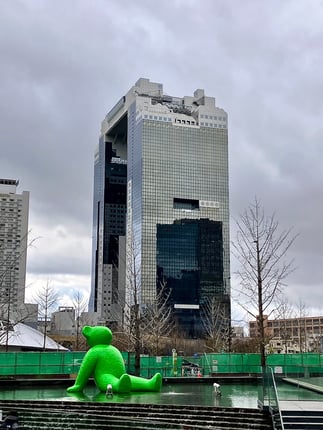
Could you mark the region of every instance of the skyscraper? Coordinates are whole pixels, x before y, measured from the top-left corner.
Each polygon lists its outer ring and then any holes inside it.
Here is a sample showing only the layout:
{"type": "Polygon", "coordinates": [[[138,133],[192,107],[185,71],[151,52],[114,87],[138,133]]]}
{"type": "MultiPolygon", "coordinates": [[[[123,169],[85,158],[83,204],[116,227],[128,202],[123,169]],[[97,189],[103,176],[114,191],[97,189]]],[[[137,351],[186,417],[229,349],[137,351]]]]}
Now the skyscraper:
{"type": "Polygon", "coordinates": [[[110,111],[102,122],[100,141],[95,153],[93,225],[92,281],[89,310],[97,312],[107,322],[114,320],[116,315],[122,315],[121,297],[125,296],[127,280],[126,272],[131,264],[128,248],[133,244],[140,263],[140,285],[139,300],[141,304],[148,304],[154,299],[158,286],[163,283],[171,290],[171,303],[179,328],[192,338],[202,334],[201,310],[207,299],[216,296],[221,302],[229,319],[230,305],[229,227],[228,164],[228,132],[226,111],[216,106],[214,97],[207,97],[201,89],[196,90],[193,96],[175,97],[164,94],[163,85],[141,78],[110,111]]]}
{"type": "Polygon", "coordinates": [[[21,195],[16,192],[19,181],[10,179],[0,179],[0,317],[6,317],[18,308],[24,305],[25,293],[26,261],[27,247],[29,204],[29,191],[23,191],[21,195]]]}

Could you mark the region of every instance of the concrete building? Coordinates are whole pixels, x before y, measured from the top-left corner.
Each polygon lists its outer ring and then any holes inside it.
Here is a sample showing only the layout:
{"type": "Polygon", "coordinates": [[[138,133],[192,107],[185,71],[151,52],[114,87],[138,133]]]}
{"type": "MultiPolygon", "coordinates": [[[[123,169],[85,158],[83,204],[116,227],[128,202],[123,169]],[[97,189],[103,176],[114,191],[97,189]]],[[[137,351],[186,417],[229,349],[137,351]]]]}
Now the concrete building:
{"type": "Polygon", "coordinates": [[[29,204],[29,192],[24,190],[21,194],[17,193],[18,180],[6,179],[0,179],[0,314],[3,318],[7,318],[12,312],[24,307],[25,294],[26,261],[27,249],[28,224],[29,204]]]}
{"type": "Polygon", "coordinates": [[[74,336],[76,333],[76,324],[77,326],[75,309],[72,307],[60,306],[58,311],[51,313],[50,329],[50,333],[55,335],[70,336],[74,336]]]}
{"type": "Polygon", "coordinates": [[[171,290],[171,303],[178,328],[191,338],[202,335],[201,310],[208,298],[216,296],[226,311],[226,318],[229,322],[230,308],[229,226],[228,165],[228,123],[226,111],[216,106],[214,97],[207,97],[201,89],[195,91],[193,96],[175,97],[164,94],[163,85],[141,78],[118,102],[105,117],[102,123],[100,141],[95,153],[93,221],[92,280],[89,311],[96,312],[108,323],[122,319],[123,305],[127,300],[135,263],[137,264],[137,280],[139,301],[141,305],[149,305],[155,297],[157,288],[162,284],[171,290]]]}
{"type": "MultiPolygon", "coordinates": [[[[323,316],[317,316],[313,317],[306,317],[269,320],[267,316],[264,321],[265,333],[267,340],[267,348],[268,352],[279,353],[289,353],[312,352],[322,352],[323,326],[323,316]]],[[[257,321],[249,321],[249,334],[251,338],[258,336],[258,328],[257,321]]]]}
{"type": "Polygon", "coordinates": [[[240,326],[232,326],[232,337],[235,338],[239,338],[241,339],[245,337],[244,332],[244,327],[240,326]]]}

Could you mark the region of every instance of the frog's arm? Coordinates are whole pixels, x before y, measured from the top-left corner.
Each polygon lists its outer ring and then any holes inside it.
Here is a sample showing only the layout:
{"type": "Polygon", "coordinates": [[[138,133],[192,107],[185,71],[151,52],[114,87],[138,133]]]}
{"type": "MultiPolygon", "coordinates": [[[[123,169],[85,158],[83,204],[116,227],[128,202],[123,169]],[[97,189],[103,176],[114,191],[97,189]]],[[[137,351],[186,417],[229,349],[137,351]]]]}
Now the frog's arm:
{"type": "Polygon", "coordinates": [[[68,388],[67,391],[70,392],[79,392],[83,390],[87,383],[89,378],[94,372],[94,370],[96,366],[97,359],[97,355],[95,351],[89,350],[84,357],[78,373],[77,377],[73,386],[68,388]]]}

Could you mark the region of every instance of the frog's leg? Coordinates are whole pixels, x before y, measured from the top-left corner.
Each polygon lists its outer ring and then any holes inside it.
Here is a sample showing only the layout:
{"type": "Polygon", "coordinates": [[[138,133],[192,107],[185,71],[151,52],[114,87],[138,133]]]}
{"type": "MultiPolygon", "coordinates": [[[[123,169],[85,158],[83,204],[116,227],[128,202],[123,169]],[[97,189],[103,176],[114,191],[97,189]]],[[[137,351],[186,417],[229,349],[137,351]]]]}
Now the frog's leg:
{"type": "Polygon", "coordinates": [[[134,391],[160,391],[162,383],[162,377],[160,373],[156,373],[151,379],[147,379],[139,377],[134,376],[130,375],[131,383],[131,390],[134,391]]]}
{"type": "Polygon", "coordinates": [[[107,388],[108,385],[111,384],[113,392],[116,393],[125,393],[130,392],[131,388],[131,384],[130,377],[128,374],[124,374],[119,378],[118,378],[111,374],[105,374],[98,376],[96,374],[95,381],[95,382],[100,391],[105,392],[106,392],[107,388]]]}

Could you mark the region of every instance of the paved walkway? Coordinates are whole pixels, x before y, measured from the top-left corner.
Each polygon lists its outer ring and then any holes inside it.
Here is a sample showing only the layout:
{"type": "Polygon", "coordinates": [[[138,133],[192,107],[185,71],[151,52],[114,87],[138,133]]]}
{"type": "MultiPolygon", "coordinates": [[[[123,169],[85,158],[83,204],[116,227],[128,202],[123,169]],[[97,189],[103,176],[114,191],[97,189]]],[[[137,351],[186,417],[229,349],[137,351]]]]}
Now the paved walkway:
{"type": "Polygon", "coordinates": [[[323,387],[316,384],[310,383],[299,379],[289,378],[283,378],[283,381],[291,384],[294,385],[304,388],[323,394],[323,387]]]}
{"type": "Polygon", "coordinates": [[[281,411],[286,411],[284,410],[293,411],[323,411],[323,401],[303,401],[293,400],[289,400],[287,401],[279,401],[279,407],[281,411]]]}
{"type": "MultiPolygon", "coordinates": [[[[281,411],[287,410],[292,411],[323,411],[323,401],[307,400],[280,400],[279,403],[279,407],[281,411]]],[[[297,379],[291,378],[283,378],[283,381],[309,390],[323,394],[323,387],[318,385],[297,379]]]]}

